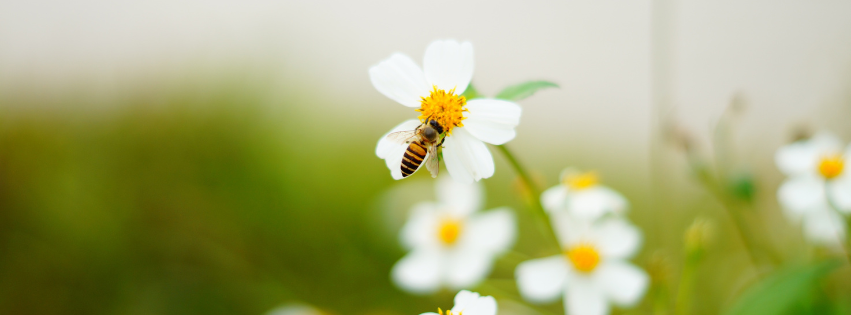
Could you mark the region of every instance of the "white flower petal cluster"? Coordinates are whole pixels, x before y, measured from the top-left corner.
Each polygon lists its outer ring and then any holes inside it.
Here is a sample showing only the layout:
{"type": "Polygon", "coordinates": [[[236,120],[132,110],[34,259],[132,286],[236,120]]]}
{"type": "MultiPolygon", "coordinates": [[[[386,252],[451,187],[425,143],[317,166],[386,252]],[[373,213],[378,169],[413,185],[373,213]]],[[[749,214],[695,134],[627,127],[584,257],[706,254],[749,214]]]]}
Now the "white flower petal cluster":
{"type": "Polygon", "coordinates": [[[392,280],[401,288],[409,292],[422,294],[434,292],[444,286],[455,290],[473,287],[489,274],[496,256],[509,249],[515,241],[516,227],[514,213],[509,208],[500,208],[478,213],[483,197],[482,187],[477,183],[461,183],[444,176],[438,179],[436,183],[437,202],[428,202],[419,204],[413,207],[411,215],[401,232],[401,244],[411,251],[396,264],[391,271],[392,280]]]}
{"type": "Polygon", "coordinates": [[[600,184],[595,172],[581,172],[573,167],[563,170],[561,175],[562,183],[544,191],[541,197],[542,206],[550,213],[565,211],[582,220],[596,220],[607,214],[622,215],[628,208],[628,202],[621,194],[612,189],[600,184]]]}
{"type": "Polygon", "coordinates": [[[563,250],[563,254],[522,262],[516,269],[516,278],[519,291],[527,301],[539,303],[554,302],[560,298],[564,298],[565,312],[569,315],[604,315],[609,313],[611,304],[623,307],[635,306],[644,295],[649,284],[649,276],[645,271],[628,262],[639,250],[641,243],[641,232],[621,216],[627,207],[627,200],[615,191],[600,185],[595,173],[581,173],[573,169],[563,171],[563,183],[548,190],[541,195],[542,201],[550,217],[552,226],[563,250]]]}
{"type": "Polygon", "coordinates": [[[492,296],[480,296],[479,293],[471,292],[466,290],[462,290],[455,295],[454,302],[455,304],[453,308],[444,313],[443,311],[439,311],[439,313],[430,312],[420,314],[423,315],[496,315],[497,311],[497,304],[495,300],[492,296]]]}
{"type": "MultiPolygon", "coordinates": [[[[407,107],[417,108],[421,115],[418,120],[408,120],[395,127],[391,132],[415,129],[430,117],[437,120],[447,133],[443,147],[443,160],[449,173],[454,179],[464,182],[471,182],[490,177],[494,174],[494,164],[492,156],[485,143],[500,145],[512,140],[516,136],[515,128],[519,123],[522,110],[520,106],[513,102],[495,99],[480,99],[466,100],[462,95],[470,83],[473,75],[473,47],[468,41],[460,43],[454,40],[438,40],[430,44],[426,50],[422,69],[408,56],[397,52],[369,69],[370,78],[375,88],[389,98],[407,107]]],[[[378,140],[376,155],[385,160],[393,178],[397,180],[403,178],[401,165],[407,145],[395,143],[387,139],[387,133],[378,140]]]]}
{"type": "Polygon", "coordinates": [[[851,214],[851,169],[851,146],[843,147],[842,143],[835,135],[825,132],[821,132],[808,139],[797,141],[782,147],[776,152],[775,161],[779,169],[788,177],[780,187],[777,194],[778,200],[786,215],[794,222],[801,222],[805,237],[813,243],[831,246],[839,246],[846,234],[843,215],[851,214]]]}

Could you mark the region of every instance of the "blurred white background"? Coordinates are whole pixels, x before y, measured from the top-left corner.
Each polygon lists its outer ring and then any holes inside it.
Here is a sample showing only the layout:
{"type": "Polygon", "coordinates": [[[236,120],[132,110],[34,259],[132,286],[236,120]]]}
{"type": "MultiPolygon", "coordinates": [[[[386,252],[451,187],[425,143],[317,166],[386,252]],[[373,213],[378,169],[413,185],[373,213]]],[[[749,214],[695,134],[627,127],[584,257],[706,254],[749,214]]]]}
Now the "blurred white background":
{"type": "Polygon", "coordinates": [[[386,130],[412,113],[379,94],[369,83],[367,68],[399,50],[419,61],[428,42],[442,37],[472,41],[477,54],[474,82],[480,91],[491,95],[508,85],[531,79],[546,79],[560,84],[561,90],[546,90],[521,103],[526,108],[515,145],[532,162],[563,166],[578,163],[585,167],[617,165],[611,172],[626,171],[645,173],[660,117],[676,119],[704,141],[734,94],[739,92],[747,102],[737,140],[747,148],[744,158],[754,163],[770,163],[772,150],[788,139],[791,128],[802,123],[828,128],[848,137],[851,126],[844,121],[851,116],[851,1],[465,1],[219,1],[165,1],[126,2],[122,1],[0,1],[0,89],[35,88],[47,91],[86,88],[105,95],[120,87],[192,79],[195,72],[260,71],[278,77],[281,93],[310,93],[318,106],[303,106],[318,119],[374,121],[375,130],[386,130]],[[549,160],[533,152],[564,153],[565,148],[584,148],[570,153],[569,160],[549,160]]]}

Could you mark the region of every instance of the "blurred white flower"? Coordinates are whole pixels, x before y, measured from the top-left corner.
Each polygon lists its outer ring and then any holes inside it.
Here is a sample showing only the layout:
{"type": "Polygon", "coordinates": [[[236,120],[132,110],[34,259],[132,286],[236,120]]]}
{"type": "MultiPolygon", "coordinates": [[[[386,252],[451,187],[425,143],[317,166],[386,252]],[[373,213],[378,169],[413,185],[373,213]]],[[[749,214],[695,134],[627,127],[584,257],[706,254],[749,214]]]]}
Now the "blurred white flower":
{"type": "Polygon", "coordinates": [[[455,305],[452,309],[445,312],[438,308],[438,313],[430,312],[420,314],[423,315],[495,315],[497,311],[497,305],[495,299],[491,296],[481,296],[477,293],[463,290],[456,294],[454,301],[455,305]]]}
{"type": "Polygon", "coordinates": [[[492,267],[495,256],[509,249],[515,238],[515,219],[512,211],[506,207],[483,212],[476,212],[480,207],[482,200],[482,187],[476,183],[465,184],[454,181],[444,176],[436,181],[437,203],[428,202],[419,204],[413,207],[411,216],[401,231],[400,237],[403,245],[411,251],[394,266],[391,273],[393,281],[401,288],[411,293],[431,293],[445,285],[452,289],[459,289],[472,287],[488,275],[492,267]]]}
{"type": "MultiPolygon", "coordinates": [[[[493,158],[485,143],[500,145],[512,140],[521,115],[521,107],[511,101],[492,99],[480,99],[468,100],[462,95],[470,83],[473,73],[473,48],[469,42],[460,43],[454,40],[439,40],[431,43],[426,50],[422,70],[410,57],[397,52],[368,70],[375,89],[389,98],[405,106],[415,108],[420,112],[418,119],[407,120],[390,131],[412,130],[429,119],[437,121],[445,133],[443,148],[443,160],[449,173],[454,179],[464,182],[471,182],[491,177],[494,172],[493,158]]],[[[384,159],[394,179],[403,179],[401,167],[407,145],[385,139],[389,133],[380,138],[376,150],[377,157],[384,159]]]]}
{"type": "Polygon", "coordinates": [[[545,191],[541,196],[542,205],[549,213],[560,212],[566,212],[577,218],[588,220],[595,220],[609,213],[620,214],[626,211],[628,204],[625,198],[617,192],[599,183],[599,178],[595,172],[581,172],[571,167],[562,171],[560,184],[545,191]]]}
{"type": "Polygon", "coordinates": [[[640,231],[634,226],[621,218],[610,218],[594,223],[576,219],[565,213],[559,213],[551,216],[556,233],[564,250],[563,254],[524,262],[518,265],[516,272],[517,285],[522,296],[528,301],[540,303],[553,302],[563,297],[566,315],[608,315],[610,303],[623,307],[633,306],[641,300],[648,286],[649,276],[645,271],[625,261],[636,253],[641,243],[640,231]]]}
{"type": "Polygon", "coordinates": [[[778,200],[787,216],[795,222],[801,221],[805,237],[815,243],[835,246],[839,245],[845,236],[844,218],[838,213],[851,214],[851,172],[845,166],[851,164],[851,146],[844,148],[837,137],[824,131],[808,139],[795,142],[782,147],[777,151],[775,158],[777,166],[788,178],[780,187],[777,194],[778,200]]]}

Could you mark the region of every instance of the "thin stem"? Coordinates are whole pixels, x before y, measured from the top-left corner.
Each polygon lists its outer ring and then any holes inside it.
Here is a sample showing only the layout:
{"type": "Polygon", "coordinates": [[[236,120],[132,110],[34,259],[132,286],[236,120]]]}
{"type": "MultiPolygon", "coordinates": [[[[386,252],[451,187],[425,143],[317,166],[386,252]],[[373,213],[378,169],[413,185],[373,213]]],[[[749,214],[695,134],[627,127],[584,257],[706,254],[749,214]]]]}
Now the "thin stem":
{"type": "Polygon", "coordinates": [[[545,238],[550,239],[559,251],[561,251],[561,247],[551,227],[549,217],[543,207],[540,200],[540,191],[534,183],[526,170],[519,162],[511,152],[505,145],[498,145],[497,147],[511,164],[526,187],[529,194],[527,202],[531,203],[532,207],[536,209],[533,211],[537,214],[539,227],[545,238]]]}
{"type": "Polygon", "coordinates": [[[689,314],[691,309],[691,296],[694,280],[695,272],[698,260],[692,257],[687,257],[678,288],[676,303],[676,310],[675,314],[680,315],[689,314]]]}
{"type": "Polygon", "coordinates": [[[842,241],[841,236],[837,235],[840,239],[840,243],[844,243],[843,247],[848,263],[851,264],[851,233],[848,232],[851,231],[851,218],[847,218],[839,211],[839,207],[835,204],[831,195],[831,189],[826,186],[832,184],[828,181],[825,188],[825,198],[827,201],[829,207],[843,218],[844,218],[846,239],[842,241]]]}
{"type": "Polygon", "coordinates": [[[714,178],[710,172],[704,168],[700,166],[700,164],[693,155],[693,153],[687,154],[689,162],[693,169],[697,172],[702,184],[716,199],[722,203],[722,207],[725,209],[732,220],[742,242],[745,247],[752,264],[758,268],[762,265],[756,253],[756,243],[752,234],[750,234],[743,217],[730,200],[726,197],[724,193],[719,187],[718,180],[714,178]]]}

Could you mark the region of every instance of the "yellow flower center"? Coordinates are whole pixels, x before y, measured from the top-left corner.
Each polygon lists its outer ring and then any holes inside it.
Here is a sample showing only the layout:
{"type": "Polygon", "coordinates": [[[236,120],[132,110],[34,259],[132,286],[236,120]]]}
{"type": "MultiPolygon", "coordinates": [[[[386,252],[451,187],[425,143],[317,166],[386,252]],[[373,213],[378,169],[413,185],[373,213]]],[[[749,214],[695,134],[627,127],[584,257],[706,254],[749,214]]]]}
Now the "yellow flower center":
{"type": "Polygon", "coordinates": [[[818,166],[819,171],[821,175],[827,179],[832,179],[840,175],[844,168],[844,158],[840,155],[830,155],[822,158],[818,166]]]}
{"type": "Polygon", "coordinates": [[[462,221],[449,218],[445,218],[441,220],[438,230],[438,237],[444,245],[453,245],[458,239],[461,233],[463,225],[462,221]]]}
{"type": "Polygon", "coordinates": [[[439,89],[433,85],[433,89],[428,97],[422,97],[421,103],[421,107],[415,111],[420,112],[419,120],[424,123],[429,119],[437,121],[448,135],[454,127],[462,127],[463,125],[461,121],[466,118],[461,114],[465,111],[469,111],[465,108],[466,102],[466,97],[454,94],[454,88],[447,92],[439,89]]]}
{"type": "Polygon", "coordinates": [[[563,179],[564,185],[568,187],[572,190],[581,190],[589,188],[594,186],[599,183],[599,178],[596,172],[592,171],[588,171],[590,172],[567,174],[563,179]]]}
{"type": "Polygon", "coordinates": [[[447,310],[444,314],[443,310],[440,309],[442,308],[438,308],[438,314],[443,315],[462,315],[462,312],[455,314],[450,310],[447,310]]]}
{"type": "Polygon", "coordinates": [[[565,254],[575,267],[575,269],[581,272],[586,273],[593,271],[600,262],[600,255],[596,248],[590,244],[584,243],[568,249],[565,254]]]}

